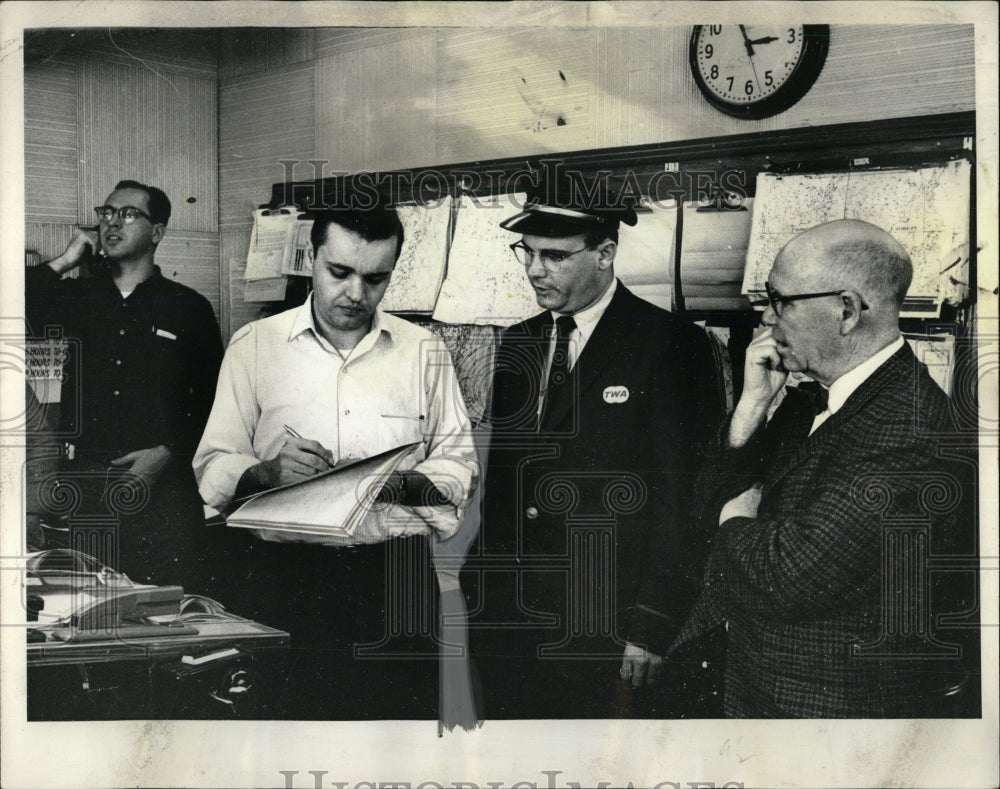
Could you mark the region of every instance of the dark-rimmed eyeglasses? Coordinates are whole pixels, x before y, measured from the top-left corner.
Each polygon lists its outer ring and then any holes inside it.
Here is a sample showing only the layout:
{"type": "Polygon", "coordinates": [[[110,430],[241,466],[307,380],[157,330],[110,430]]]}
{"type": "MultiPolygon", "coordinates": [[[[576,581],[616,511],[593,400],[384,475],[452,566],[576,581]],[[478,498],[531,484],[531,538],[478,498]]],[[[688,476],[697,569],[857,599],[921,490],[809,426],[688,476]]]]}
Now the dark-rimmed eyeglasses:
{"type": "MultiPolygon", "coordinates": [[[[785,304],[794,301],[833,296],[838,296],[849,289],[843,289],[831,291],[789,295],[785,295],[774,289],[770,285],[768,281],[764,283],[767,298],[766,301],[762,300],[754,303],[754,306],[770,306],[777,316],[781,317],[782,311],[785,304]]],[[[863,299],[861,305],[862,310],[870,309],[863,299]]]]}
{"type": "Polygon", "coordinates": [[[509,245],[519,263],[526,267],[530,266],[533,259],[537,257],[543,266],[550,271],[555,271],[568,259],[586,250],[595,249],[594,245],[589,245],[577,250],[569,251],[550,249],[533,250],[521,241],[509,245]]]}
{"type": "Polygon", "coordinates": [[[111,222],[116,215],[120,218],[123,224],[130,224],[140,217],[144,218],[152,222],[152,218],[150,214],[140,209],[133,206],[123,206],[118,208],[111,206],[106,205],[95,207],[95,211],[100,221],[111,222]]]}

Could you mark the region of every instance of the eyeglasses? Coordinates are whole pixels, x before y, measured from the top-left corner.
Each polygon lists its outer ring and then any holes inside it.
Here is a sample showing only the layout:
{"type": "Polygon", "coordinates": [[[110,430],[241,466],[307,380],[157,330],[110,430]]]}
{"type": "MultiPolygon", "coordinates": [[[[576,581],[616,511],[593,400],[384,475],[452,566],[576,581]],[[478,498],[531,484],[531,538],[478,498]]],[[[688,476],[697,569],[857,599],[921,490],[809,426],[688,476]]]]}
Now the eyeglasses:
{"type": "Polygon", "coordinates": [[[592,244],[574,251],[568,251],[549,249],[533,250],[522,242],[514,242],[510,247],[519,263],[526,267],[530,266],[533,259],[537,257],[543,266],[550,271],[558,270],[565,261],[579,253],[594,248],[592,244]]]}
{"type": "Polygon", "coordinates": [[[125,206],[118,208],[111,206],[106,205],[99,206],[94,209],[100,221],[109,222],[117,215],[121,220],[123,224],[130,224],[140,217],[142,217],[152,222],[151,215],[133,206],[125,206]]]}
{"type": "MultiPolygon", "coordinates": [[[[783,305],[789,302],[800,300],[812,299],[837,295],[844,293],[846,289],[832,291],[808,293],[804,294],[784,295],[770,286],[769,282],[765,282],[764,285],[768,300],[755,302],[754,306],[770,306],[777,316],[781,317],[783,305]]],[[[862,311],[869,309],[868,305],[862,299],[861,304],[862,311]]]]}

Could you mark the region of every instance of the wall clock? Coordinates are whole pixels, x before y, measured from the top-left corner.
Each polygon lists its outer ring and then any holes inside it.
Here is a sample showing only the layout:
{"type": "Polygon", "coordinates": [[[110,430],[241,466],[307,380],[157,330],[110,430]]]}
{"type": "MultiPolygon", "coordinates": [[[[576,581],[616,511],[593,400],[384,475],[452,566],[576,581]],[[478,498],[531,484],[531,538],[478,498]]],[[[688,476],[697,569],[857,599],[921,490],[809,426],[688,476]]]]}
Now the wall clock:
{"type": "Polygon", "coordinates": [[[819,77],[826,59],[829,42],[829,25],[698,25],[693,28],[689,46],[689,62],[696,83],[709,102],[724,113],[746,119],[764,118],[783,112],[802,98],[819,77]]]}

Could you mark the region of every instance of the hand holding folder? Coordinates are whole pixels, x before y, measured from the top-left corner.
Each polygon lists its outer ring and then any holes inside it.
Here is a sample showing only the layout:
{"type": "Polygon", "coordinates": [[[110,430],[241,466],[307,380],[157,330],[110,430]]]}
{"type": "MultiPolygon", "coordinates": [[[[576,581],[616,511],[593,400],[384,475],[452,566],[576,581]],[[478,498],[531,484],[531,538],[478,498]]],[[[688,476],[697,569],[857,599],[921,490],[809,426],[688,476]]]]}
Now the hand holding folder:
{"type": "Polygon", "coordinates": [[[421,443],[417,442],[399,447],[366,459],[344,462],[337,466],[257,494],[247,499],[227,520],[229,526],[348,538],[371,511],[377,496],[391,475],[421,443]]]}

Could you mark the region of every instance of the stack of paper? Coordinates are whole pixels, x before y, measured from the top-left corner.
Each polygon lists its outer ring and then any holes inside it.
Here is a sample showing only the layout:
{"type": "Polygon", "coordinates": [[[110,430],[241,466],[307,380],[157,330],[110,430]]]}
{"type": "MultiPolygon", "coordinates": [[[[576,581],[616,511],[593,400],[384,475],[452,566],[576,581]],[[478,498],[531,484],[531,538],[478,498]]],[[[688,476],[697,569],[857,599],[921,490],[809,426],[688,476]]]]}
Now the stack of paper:
{"type": "Polygon", "coordinates": [[[246,280],[255,280],[280,277],[288,263],[297,226],[297,216],[301,213],[295,209],[281,209],[276,212],[261,209],[254,212],[254,223],[252,228],[245,275],[246,280]]]}
{"type": "Polygon", "coordinates": [[[741,292],[751,224],[752,198],[744,202],[745,210],[699,210],[698,202],[685,202],[684,207],[682,241],[681,245],[679,290],[684,300],[686,310],[745,310],[750,308],[750,302],[741,292]]]}
{"type": "Polygon", "coordinates": [[[668,310],[673,308],[674,258],[677,218],[676,204],[663,206],[646,204],[638,213],[638,224],[633,227],[622,224],[619,231],[619,243],[614,265],[616,276],[638,296],[668,310]]]}
{"type": "Polygon", "coordinates": [[[940,334],[912,335],[904,335],[918,360],[927,366],[930,376],[947,395],[951,396],[953,387],[953,378],[956,359],[955,346],[955,337],[950,334],[938,333],[940,334]]]}
{"type": "Polygon", "coordinates": [[[403,446],[366,459],[343,465],[296,483],[263,492],[251,498],[227,518],[227,525],[255,529],[265,532],[288,532],[294,534],[321,535],[341,544],[351,544],[355,532],[371,511],[377,495],[391,472],[397,469],[408,455],[421,445],[417,443],[403,446]]]}

